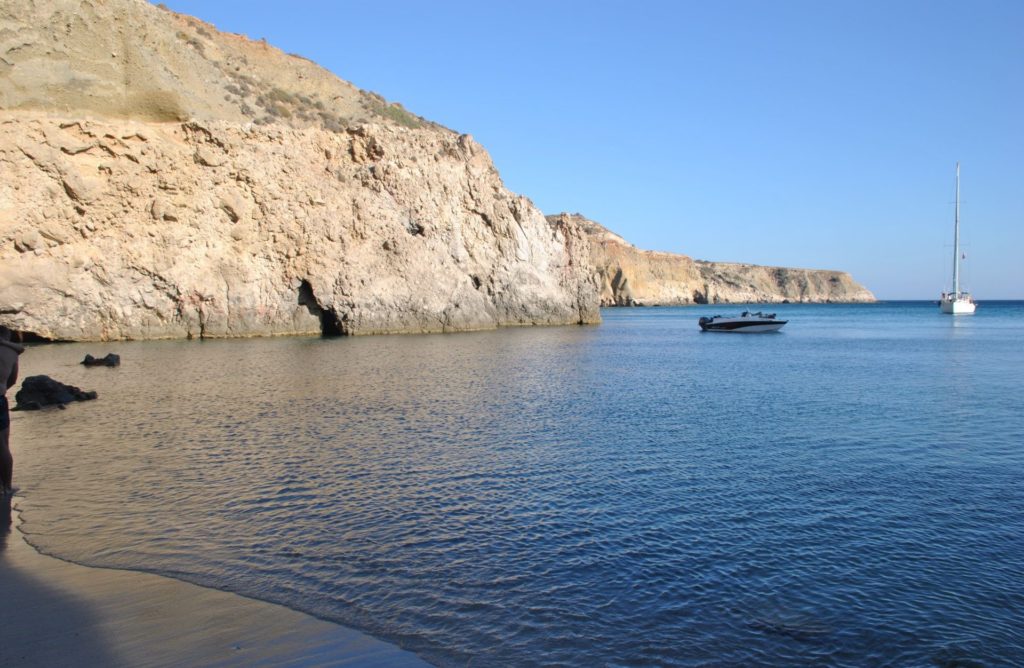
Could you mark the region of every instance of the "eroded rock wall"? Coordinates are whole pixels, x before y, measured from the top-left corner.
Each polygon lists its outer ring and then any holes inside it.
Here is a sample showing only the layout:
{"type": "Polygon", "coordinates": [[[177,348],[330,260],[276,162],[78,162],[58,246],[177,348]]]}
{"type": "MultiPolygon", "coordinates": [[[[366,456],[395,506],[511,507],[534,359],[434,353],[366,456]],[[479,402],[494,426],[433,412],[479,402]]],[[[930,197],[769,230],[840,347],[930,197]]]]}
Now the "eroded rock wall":
{"type": "Polygon", "coordinates": [[[470,330],[512,325],[597,322],[599,315],[587,237],[572,221],[551,223],[525,198],[506,191],[487,153],[471,137],[446,131],[368,124],[342,131],[214,121],[171,123],[71,118],[34,112],[7,112],[0,119],[0,322],[49,339],[86,340],[332,333],[357,334],[470,330]]]}

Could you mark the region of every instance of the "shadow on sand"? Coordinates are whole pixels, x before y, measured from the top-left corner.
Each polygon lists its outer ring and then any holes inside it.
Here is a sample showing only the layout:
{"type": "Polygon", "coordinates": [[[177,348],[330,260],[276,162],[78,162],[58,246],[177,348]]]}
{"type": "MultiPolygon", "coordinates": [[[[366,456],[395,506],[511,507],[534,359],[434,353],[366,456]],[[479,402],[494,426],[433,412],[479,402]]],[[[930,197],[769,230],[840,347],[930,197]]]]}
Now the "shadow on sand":
{"type": "Polygon", "coordinates": [[[113,666],[120,663],[110,650],[98,626],[95,611],[91,610],[89,604],[63,592],[47,583],[44,579],[47,568],[27,565],[33,559],[50,560],[34,551],[14,529],[14,517],[10,497],[4,496],[0,503],[0,620],[4,640],[0,645],[0,666],[52,666],[56,665],[113,666]]]}

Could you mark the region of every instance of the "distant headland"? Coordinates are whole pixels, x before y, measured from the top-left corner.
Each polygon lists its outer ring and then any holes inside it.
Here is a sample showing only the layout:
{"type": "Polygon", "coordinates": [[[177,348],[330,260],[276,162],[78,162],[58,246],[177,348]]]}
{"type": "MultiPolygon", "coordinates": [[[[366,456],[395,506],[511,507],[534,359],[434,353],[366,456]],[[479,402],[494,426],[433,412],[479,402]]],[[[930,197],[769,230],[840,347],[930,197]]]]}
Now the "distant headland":
{"type": "Polygon", "coordinates": [[[599,224],[578,214],[564,213],[547,217],[550,223],[582,228],[589,236],[592,262],[597,273],[601,306],[661,306],[716,303],[844,303],[875,302],[874,295],[845,272],[836,271],[764,266],[741,263],[711,262],[691,259],[687,255],[641,250],[599,224]]]}

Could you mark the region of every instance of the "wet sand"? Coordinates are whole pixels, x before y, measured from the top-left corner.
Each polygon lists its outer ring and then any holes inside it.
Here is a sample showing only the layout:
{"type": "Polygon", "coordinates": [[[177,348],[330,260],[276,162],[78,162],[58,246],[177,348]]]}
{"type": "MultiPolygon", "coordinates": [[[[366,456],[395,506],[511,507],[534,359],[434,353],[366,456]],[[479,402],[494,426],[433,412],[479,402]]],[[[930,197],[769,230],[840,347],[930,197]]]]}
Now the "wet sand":
{"type": "Polygon", "coordinates": [[[17,527],[19,519],[5,498],[0,504],[0,666],[181,666],[293,666],[304,665],[361,666],[429,666],[413,654],[354,630],[279,606],[150,574],[120,570],[85,567],[40,554],[26,542],[17,527]]]}

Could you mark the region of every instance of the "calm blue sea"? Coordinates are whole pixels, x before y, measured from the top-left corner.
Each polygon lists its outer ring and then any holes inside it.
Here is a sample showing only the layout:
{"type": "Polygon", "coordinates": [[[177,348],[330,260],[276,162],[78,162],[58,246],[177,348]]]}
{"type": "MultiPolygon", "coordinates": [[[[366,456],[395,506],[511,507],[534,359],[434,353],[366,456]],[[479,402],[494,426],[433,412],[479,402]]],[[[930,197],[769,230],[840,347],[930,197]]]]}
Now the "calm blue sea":
{"type": "Polygon", "coordinates": [[[22,357],[23,375],[42,373],[99,393],[100,400],[57,411],[15,414],[12,431],[20,505],[30,540],[46,551],[78,562],[151,571],[276,602],[366,631],[443,666],[874,665],[1021,665],[1024,661],[1024,302],[982,302],[974,317],[945,317],[931,301],[864,305],[782,305],[771,308],[790,323],[776,335],[701,334],[697,317],[742,310],[727,306],[605,310],[601,326],[521,329],[451,335],[54,345],[33,348],[22,357]],[[86,353],[122,355],[120,369],[86,369],[77,364],[86,353]]]}

